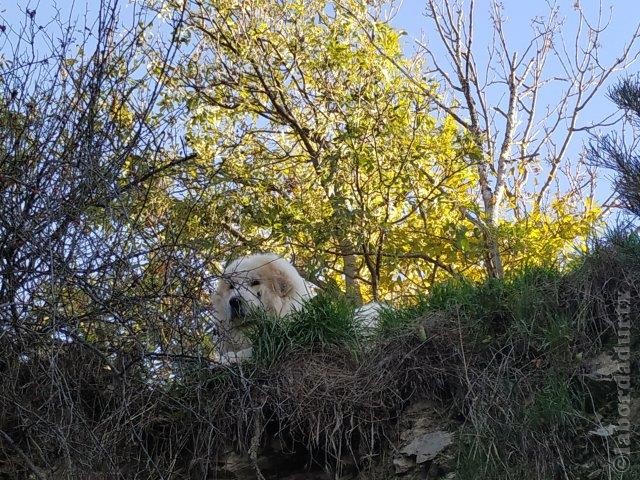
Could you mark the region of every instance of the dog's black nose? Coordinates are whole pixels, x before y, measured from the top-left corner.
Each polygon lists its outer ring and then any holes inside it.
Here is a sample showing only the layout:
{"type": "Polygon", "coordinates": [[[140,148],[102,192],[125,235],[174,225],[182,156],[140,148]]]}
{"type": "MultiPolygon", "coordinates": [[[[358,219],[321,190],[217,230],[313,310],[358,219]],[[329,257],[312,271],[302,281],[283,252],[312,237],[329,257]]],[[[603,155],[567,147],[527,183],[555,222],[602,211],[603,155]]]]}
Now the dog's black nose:
{"type": "Polygon", "coordinates": [[[231,316],[232,318],[237,317],[241,317],[243,314],[243,307],[242,300],[238,297],[233,297],[229,300],[229,304],[231,311],[231,316]]]}

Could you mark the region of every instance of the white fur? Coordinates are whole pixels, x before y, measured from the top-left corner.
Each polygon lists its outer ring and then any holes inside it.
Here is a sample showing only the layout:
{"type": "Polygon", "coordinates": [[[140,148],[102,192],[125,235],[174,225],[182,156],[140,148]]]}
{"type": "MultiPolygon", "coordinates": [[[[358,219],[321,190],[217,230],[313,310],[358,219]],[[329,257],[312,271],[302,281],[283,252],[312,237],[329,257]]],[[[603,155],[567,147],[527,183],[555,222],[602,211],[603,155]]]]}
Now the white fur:
{"type": "Polygon", "coordinates": [[[372,329],[377,326],[381,311],[385,308],[383,304],[376,302],[371,302],[356,309],[355,313],[354,318],[362,324],[365,328],[372,329]]]}
{"type": "MultiPolygon", "coordinates": [[[[271,253],[265,253],[245,256],[231,261],[226,265],[213,298],[214,313],[219,324],[221,363],[226,364],[236,363],[251,356],[250,342],[242,332],[245,318],[252,308],[262,308],[278,316],[285,316],[316,295],[318,287],[302,278],[294,266],[281,257],[271,253]]],[[[372,328],[376,325],[382,305],[374,302],[356,309],[355,318],[363,323],[365,327],[372,328]]]]}
{"type": "Polygon", "coordinates": [[[286,316],[305,301],[315,296],[317,287],[302,278],[293,265],[277,255],[270,253],[245,256],[231,261],[226,265],[213,298],[214,312],[219,324],[219,333],[222,340],[220,349],[223,354],[222,360],[231,363],[251,355],[248,340],[242,332],[245,318],[252,308],[261,308],[277,316],[286,316]]]}

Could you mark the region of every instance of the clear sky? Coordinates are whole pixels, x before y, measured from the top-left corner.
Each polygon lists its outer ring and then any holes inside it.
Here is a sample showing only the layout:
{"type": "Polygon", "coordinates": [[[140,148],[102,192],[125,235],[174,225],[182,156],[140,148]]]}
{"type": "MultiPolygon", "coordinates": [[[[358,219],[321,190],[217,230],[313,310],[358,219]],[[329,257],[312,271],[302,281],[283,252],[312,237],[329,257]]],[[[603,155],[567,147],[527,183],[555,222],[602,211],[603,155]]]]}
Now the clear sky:
{"type": "MultiPolygon", "coordinates": [[[[555,3],[560,7],[560,15],[566,19],[563,34],[567,43],[571,43],[577,22],[575,7],[578,3],[583,8],[589,21],[595,22],[600,14],[609,24],[601,39],[601,50],[602,60],[607,63],[615,59],[623,47],[628,42],[640,21],[640,2],[636,0],[604,0],[601,4],[596,0],[586,0],[578,2],[571,0],[559,0],[555,3]]],[[[393,25],[407,32],[405,38],[405,51],[410,54],[416,52],[416,40],[425,41],[442,54],[438,58],[444,58],[444,52],[438,49],[437,41],[429,19],[425,17],[425,2],[421,0],[405,0],[396,2],[397,12],[392,20],[393,25]]],[[[503,0],[507,42],[515,49],[523,50],[531,36],[531,19],[537,16],[547,16],[549,8],[546,0],[503,0]]],[[[614,73],[581,114],[583,124],[588,124],[606,117],[610,113],[616,112],[616,108],[607,97],[607,88],[624,75],[640,72],[640,62],[636,62],[625,72],[614,73]]],[[[491,22],[487,19],[491,0],[476,0],[475,44],[478,48],[477,53],[481,54],[491,38],[492,33],[491,22]]],[[[596,190],[598,201],[604,201],[609,197],[612,191],[609,172],[602,172],[596,190]]],[[[585,134],[578,134],[574,139],[567,158],[576,159],[583,145],[591,138],[585,134]]],[[[547,104],[558,100],[551,88],[547,93],[547,104]]],[[[445,0],[438,0],[441,5],[445,0]]]]}
{"type": "MultiPolygon", "coordinates": [[[[26,10],[35,11],[36,22],[40,25],[46,25],[58,10],[63,21],[69,18],[81,21],[88,9],[90,19],[97,11],[100,0],[0,0],[0,25],[7,29],[19,29],[19,25],[26,22],[26,10]]],[[[602,55],[605,62],[614,58],[631,35],[640,20],[640,5],[637,0],[603,0],[601,12],[605,18],[610,19],[610,24],[602,37],[602,55]]],[[[515,49],[521,48],[525,45],[531,31],[530,22],[533,17],[548,13],[548,3],[544,0],[503,0],[507,39],[515,49]]],[[[396,27],[405,31],[404,44],[407,54],[414,53],[416,46],[415,39],[421,39],[431,43],[437,49],[430,23],[424,15],[425,2],[421,0],[396,0],[397,13],[391,21],[396,27]]],[[[490,41],[492,31],[487,15],[491,0],[476,0],[476,46],[483,47],[490,41]]],[[[615,106],[606,98],[606,89],[602,89],[594,98],[588,109],[582,112],[582,119],[584,123],[603,118],[608,113],[615,111],[615,106]]],[[[575,29],[575,6],[577,2],[573,0],[558,0],[561,15],[566,17],[566,32],[569,36],[575,29]]],[[[599,2],[595,0],[585,0],[580,3],[587,13],[588,19],[597,20],[599,2]]],[[[576,137],[570,151],[570,156],[576,158],[583,143],[587,141],[587,136],[576,137]]],[[[598,185],[598,198],[603,201],[611,191],[610,183],[603,180],[598,185]]],[[[0,30],[0,53],[10,48],[0,30]]],[[[127,0],[120,0],[123,9],[131,11],[131,2],[127,0]]],[[[633,65],[627,73],[635,73],[640,70],[640,65],[633,65]]],[[[618,73],[608,80],[609,85],[624,74],[618,73]]],[[[553,91],[548,98],[553,103],[553,91]]],[[[478,54],[485,50],[480,47],[478,54]]]]}
{"type": "MultiPolygon", "coordinates": [[[[605,60],[612,60],[631,36],[640,21],[640,2],[636,0],[611,0],[602,2],[602,17],[610,20],[609,28],[603,33],[602,52],[605,60]]],[[[507,40],[517,49],[525,46],[531,31],[530,23],[533,17],[546,15],[548,11],[547,0],[502,0],[506,19],[507,40]]],[[[416,47],[415,41],[422,39],[428,41],[431,33],[429,20],[425,16],[425,2],[421,0],[406,0],[396,2],[397,13],[391,22],[397,27],[407,32],[405,39],[405,48],[408,54],[414,52],[416,47]]],[[[561,13],[566,19],[568,33],[574,32],[575,20],[574,5],[579,2],[590,20],[596,20],[599,12],[598,7],[600,2],[593,0],[577,2],[573,0],[559,0],[557,2],[561,13]]],[[[476,29],[477,45],[487,44],[491,37],[491,23],[487,20],[491,0],[476,0],[475,7],[477,16],[476,29]]],[[[612,109],[611,103],[603,94],[594,104],[590,113],[596,117],[612,109]]],[[[640,63],[631,67],[629,73],[640,72],[640,63]]],[[[619,78],[621,74],[615,74],[612,79],[619,78]]]]}

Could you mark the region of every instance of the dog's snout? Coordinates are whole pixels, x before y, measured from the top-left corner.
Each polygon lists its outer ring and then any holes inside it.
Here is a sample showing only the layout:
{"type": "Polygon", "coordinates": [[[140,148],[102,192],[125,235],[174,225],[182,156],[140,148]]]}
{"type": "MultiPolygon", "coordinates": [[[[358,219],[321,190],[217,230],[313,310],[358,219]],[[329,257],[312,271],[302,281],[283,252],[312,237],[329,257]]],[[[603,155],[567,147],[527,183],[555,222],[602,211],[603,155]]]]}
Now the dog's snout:
{"type": "Polygon", "coordinates": [[[231,316],[234,317],[238,317],[242,316],[243,312],[243,308],[242,301],[239,297],[233,297],[229,300],[229,304],[231,311],[231,316]]]}

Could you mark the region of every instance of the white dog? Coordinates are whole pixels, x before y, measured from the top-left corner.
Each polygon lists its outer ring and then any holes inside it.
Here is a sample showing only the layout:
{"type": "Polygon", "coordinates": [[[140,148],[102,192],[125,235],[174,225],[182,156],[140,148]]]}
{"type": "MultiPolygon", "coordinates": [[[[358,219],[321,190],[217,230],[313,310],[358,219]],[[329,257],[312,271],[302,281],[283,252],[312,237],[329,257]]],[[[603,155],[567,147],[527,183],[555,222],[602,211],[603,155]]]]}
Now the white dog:
{"type": "MultiPolygon", "coordinates": [[[[225,268],[213,298],[214,313],[219,323],[219,334],[221,338],[221,363],[230,363],[238,361],[251,355],[250,342],[243,333],[248,315],[252,309],[262,308],[272,314],[283,317],[290,313],[317,294],[318,287],[303,279],[293,265],[277,255],[270,253],[265,253],[241,257],[228,263],[225,268]]],[[[377,302],[361,306],[356,312],[356,318],[366,326],[373,326],[379,315],[381,307],[377,302]]]]}
{"type": "Polygon", "coordinates": [[[225,268],[213,298],[214,311],[219,322],[220,334],[222,338],[221,350],[229,362],[250,355],[250,343],[242,331],[246,324],[247,316],[253,308],[262,308],[274,315],[284,316],[290,313],[304,302],[316,295],[317,287],[302,278],[293,265],[275,254],[267,253],[241,257],[228,263],[225,268]]]}

